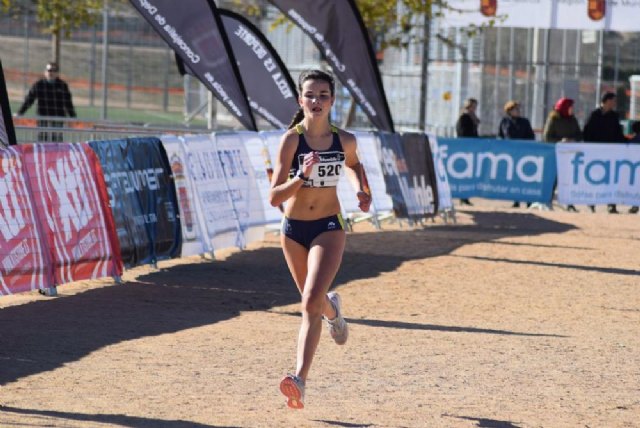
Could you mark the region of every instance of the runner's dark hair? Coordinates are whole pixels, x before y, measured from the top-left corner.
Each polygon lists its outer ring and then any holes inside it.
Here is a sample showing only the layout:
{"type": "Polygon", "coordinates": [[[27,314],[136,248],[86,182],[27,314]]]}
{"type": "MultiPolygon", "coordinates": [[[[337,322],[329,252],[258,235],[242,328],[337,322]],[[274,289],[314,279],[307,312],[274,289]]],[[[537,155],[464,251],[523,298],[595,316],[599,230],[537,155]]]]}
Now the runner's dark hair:
{"type": "MultiPolygon", "coordinates": [[[[320,80],[324,81],[328,83],[330,87],[331,96],[335,96],[335,82],[333,76],[330,74],[321,70],[314,69],[312,70],[308,70],[301,73],[298,80],[298,91],[302,97],[302,87],[305,81],[310,80],[320,80]]],[[[301,107],[294,116],[288,128],[289,129],[294,127],[303,120],[304,116],[304,112],[301,107]]]]}

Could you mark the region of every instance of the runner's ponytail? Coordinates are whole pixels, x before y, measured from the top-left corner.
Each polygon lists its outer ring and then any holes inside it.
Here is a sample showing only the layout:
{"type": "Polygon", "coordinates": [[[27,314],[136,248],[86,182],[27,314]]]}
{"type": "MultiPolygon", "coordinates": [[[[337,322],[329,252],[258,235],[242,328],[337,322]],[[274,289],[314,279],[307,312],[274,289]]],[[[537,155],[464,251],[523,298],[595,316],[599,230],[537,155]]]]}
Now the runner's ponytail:
{"type": "Polygon", "coordinates": [[[292,129],[294,127],[304,119],[304,111],[301,107],[299,109],[294,116],[289,126],[288,125],[288,129],[292,129]]]}

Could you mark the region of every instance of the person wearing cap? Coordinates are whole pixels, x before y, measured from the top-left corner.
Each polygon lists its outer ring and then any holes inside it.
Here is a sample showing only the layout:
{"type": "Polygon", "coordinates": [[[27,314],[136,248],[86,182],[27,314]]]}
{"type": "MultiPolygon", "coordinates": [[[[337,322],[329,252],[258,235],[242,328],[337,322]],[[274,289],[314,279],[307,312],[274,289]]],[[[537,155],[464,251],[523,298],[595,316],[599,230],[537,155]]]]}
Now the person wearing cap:
{"type": "MultiPolygon", "coordinates": [[[[579,124],[575,116],[573,107],[574,103],[573,99],[563,97],[558,100],[549,115],[545,124],[543,134],[543,141],[552,143],[582,141],[582,135],[579,124]]],[[[571,204],[567,206],[567,211],[577,212],[576,207],[571,204]]],[[[591,211],[594,211],[594,207],[590,207],[591,211]]],[[[554,191],[557,184],[554,184],[554,191]]]]}
{"type": "MultiPolygon", "coordinates": [[[[500,122],[498,132],[498,136],[502,139],[529,140],[534,140],[535,136],[529,120],[520,116],[520,104],[513,100],[509,100],[504,106],[504,111],[505,115],[500,122]]],[[[520,207],[520,201],[514,201],[512,208],[516,208],[520,207]]],[[[527,202],[527,207],[531,206],[531,202],[527,202]]]]}
{"type": "MultiPolygon", "coordinates": [[[[584,142],[625,143],[627,141],[623,133],[618,114],[615,110],[616,104],[616,95],[611,92],[606,92],[601,98],[601,102],[599,107],[592,111],[584,126],[584,142]]],[[[608,212],[612,214],[618,213],[616,204],[608,204],[608,212]]]]}
{"type": "MultiPolygon", "coordinates": [[[[53,62],[49,62],[46,66],[44,76],[33,84],[26,96],[22,105],[18,110],[17,115],[23,115],[37,99],[37,107],[36,111],[38,116],[49,117],[76,117],[75,109],[73,105],[71,93],[66,82],[59,78],[59,68],[57,63],[53,62]]],[[[41,132],[38,137],[40,141],[62,141],[62,133],[58,132],[41,132]]],[[[38,127],[62,127],[64,122],[52,120],[38,120],[38,127]]]]}

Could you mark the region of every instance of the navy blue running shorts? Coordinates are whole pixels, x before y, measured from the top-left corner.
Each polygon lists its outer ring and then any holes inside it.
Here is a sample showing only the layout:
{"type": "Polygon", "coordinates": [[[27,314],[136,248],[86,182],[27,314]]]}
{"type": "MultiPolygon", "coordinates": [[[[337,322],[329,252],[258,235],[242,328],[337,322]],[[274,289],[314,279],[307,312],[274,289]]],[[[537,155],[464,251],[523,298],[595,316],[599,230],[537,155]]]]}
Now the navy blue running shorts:
{"type": "Polygon", "coordinates": [[[335,230],[345,230],[343,218],[339,213],[328,217],[314,220],[297,220],[284,217],[282,223],[282,233],[287,237],[293,240],[308,249],[310,249],[313,240],[322,233],[335,230]]]}

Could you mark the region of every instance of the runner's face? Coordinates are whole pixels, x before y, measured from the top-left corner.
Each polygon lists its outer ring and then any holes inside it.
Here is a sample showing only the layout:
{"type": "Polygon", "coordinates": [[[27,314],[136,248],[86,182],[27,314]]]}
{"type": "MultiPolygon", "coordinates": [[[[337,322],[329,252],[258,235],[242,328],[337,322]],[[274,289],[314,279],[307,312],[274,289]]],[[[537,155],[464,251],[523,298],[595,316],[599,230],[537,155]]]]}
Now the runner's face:
{"type": "Polygon", "coordinates": [[[299,102],[304,111],[306,117],[310,118],[328,116],[334,100],[334,96],[332,96],[329,83],[322,80],[306,80],[303,84],[299,102]]]}

